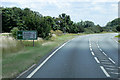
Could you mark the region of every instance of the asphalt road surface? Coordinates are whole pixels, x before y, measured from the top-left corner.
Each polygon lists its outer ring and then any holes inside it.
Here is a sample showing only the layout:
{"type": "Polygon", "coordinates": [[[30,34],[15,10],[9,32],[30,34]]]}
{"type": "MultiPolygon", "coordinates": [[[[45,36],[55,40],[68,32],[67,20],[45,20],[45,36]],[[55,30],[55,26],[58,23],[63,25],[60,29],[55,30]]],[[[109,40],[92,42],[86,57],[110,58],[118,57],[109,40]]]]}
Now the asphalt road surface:
{"type": "Polygon", "coordinates": [[[26,78],[118,78],[119,72],[118,53],[119,45],[115,39],[112,38],[118,34],[116,33],[108,33],[104,34],[93,34],[89,35],[79,36],[67,42],[62,45],[57,49],[55,51],[33,70],[28,74],[27,73],[26,78]]]}

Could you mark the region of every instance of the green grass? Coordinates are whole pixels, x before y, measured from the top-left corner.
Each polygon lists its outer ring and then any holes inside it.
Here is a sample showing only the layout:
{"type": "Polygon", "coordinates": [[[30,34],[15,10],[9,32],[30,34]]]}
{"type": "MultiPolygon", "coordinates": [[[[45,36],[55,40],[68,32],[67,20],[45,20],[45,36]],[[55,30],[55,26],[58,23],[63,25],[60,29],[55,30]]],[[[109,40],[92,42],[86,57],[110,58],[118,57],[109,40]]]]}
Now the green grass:
{"type": "MultiPolygon", "coordinates": [[[[25,70],[33,64],[37,64],[41,58],[50,52],[56,47],[60,45],[64,42],[75,37],[77,35],[75,34],[65,34],[67,35],[58,36],[55,38],[51,38],[51,40],[47,40],[46,42],[46,40],[42,41],[35,41],[35,47],[32,47],[32,42],[30,41],[23,41],[23,44],[26,46],[23,48],[21,48],[20,52],[18,49],[18,52],[14,52],[14,50],[12,54],[12,52],[13,51],[5,53],[3,55],[3,61],[2,66],[3,64],[3,70],[2,68],[3,72],[2,77],[5,78],[11,78],[15,77],[19,74],[25,70]]],[[[81,35],[83,34],[78,34],[81,35]]]]}
{"type": "Polygon", "coordinates": [[[120,38],[120,35],[116,35],[118,36],[114,36],[120,38]]]}

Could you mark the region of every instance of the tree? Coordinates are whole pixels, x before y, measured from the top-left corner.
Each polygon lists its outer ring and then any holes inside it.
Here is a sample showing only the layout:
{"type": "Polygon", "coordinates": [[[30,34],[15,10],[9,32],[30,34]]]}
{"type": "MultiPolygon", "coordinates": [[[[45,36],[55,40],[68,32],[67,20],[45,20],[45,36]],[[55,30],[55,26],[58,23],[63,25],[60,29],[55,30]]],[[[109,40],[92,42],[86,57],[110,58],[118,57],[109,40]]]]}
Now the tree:
{"type": "Polygon", "coordinates": [[[84,28],[93,27],[95,26],[93,22],[91,21],[85,21],[84,24],[84,28]]]}
{"type": "Polygon", "coordinates": [[[116,30],[120,32],[120,26],[119,24],[116,28],[116,30]]]}

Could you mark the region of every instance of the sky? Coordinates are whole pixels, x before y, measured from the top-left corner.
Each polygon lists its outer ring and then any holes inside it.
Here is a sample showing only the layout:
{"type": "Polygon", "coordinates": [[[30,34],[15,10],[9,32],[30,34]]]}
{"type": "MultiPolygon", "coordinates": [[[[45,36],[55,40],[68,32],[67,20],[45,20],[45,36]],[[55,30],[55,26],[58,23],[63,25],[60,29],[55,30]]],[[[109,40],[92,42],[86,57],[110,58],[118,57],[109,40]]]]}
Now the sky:
{"type": "Polygon", "coordinates": [[[86,20],[93,21],[96,25],[98,24],[102,26],[105,26],[107,23],[108,22],[113,20],[118,17],[118,0],[0,0],[0,6],[3,7],[18,7],[23,8],[23,9],[27,7],[28,8],[29,8],[34,11],[36,11],[43,15],[44,16],[48,16],[57,17],[60,15],[58,14],[67,13],[65,14],[70,15],[72,21],[76,22],[80,22],[81,20],[86,21],[86,20]]]}

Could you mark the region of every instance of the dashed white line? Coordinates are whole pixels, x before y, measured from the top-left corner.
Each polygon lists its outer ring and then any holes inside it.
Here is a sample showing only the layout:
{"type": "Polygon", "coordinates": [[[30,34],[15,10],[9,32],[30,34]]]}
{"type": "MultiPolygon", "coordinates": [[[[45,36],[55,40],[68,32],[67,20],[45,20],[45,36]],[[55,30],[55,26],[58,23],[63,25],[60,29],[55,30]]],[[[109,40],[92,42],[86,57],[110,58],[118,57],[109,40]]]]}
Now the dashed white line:
{"type": "Polygon", "coordinates": [[[92,45],[90,44],[89,44],[90,46],[92,45]]]}
{"type": "Polygon", "coordinates": [[[95,55],[94,52],[91,52],[93,56],[95,55]]]}
{"type": "Polygon", "coordinates": [[[26,78],[30,78],[43,66],[55,53],[64,46],[66,45],[64,44],[67,44],[69,41],[65,43],[61,46],[57,49],[50,55],[37,67],[33,72],[26,77],[26,78]]]}
{"type": "Polygon", "coordinates": [[[100,67],[104,73],[107,77],[111,77],[110,76],[104,68],[105,67],[101,66],[100,67]]]}
{"type": "Polygon", "coordinates": [[[90,47],[91,49],[91,46],[90,47]]]}
{"type": "Polygon", "coordinates": [[[99,50],[102,51],[102,49],[99,50]]]}
{"type": "Polygon", "coordinates": [[[107,56],[105,52],[101,52],[106,56],[107,56]]]}
{"type": "Polygon", "coordinates": [[[99,45],[98,48],[100,48],[99,45]]]}
{"type": "Polygon", "coordinates": [[[89,49],[92,51],[92,48],[89,49]]]}
{"type": "Polygon", "coordinates": [[[110,57],[109,59],[110,61],[115,64],[115,60],[114,62],[110,57]]]}
{"type": "MultiPolygon", "coordinates": [[[[111,62],[115,64],[115,61],[114,61],[106,55],[106,53],[102,51],[103,50],[99,48],[100,52],[101,50],[103,54],[108,57],[108,58],[111,62]]],[[[98,47],[99,47],[99,46],[98,45],[98,47]]]]}
{"type": "Polygon", "coordinates": [[[100,63],[98,59],[96,58],[98,57],[94,57],[94,58],[98,64],[99,63],[100,63]]]}

